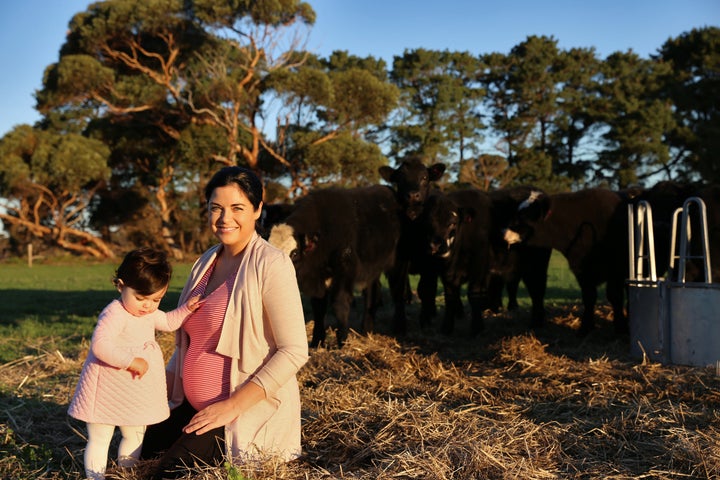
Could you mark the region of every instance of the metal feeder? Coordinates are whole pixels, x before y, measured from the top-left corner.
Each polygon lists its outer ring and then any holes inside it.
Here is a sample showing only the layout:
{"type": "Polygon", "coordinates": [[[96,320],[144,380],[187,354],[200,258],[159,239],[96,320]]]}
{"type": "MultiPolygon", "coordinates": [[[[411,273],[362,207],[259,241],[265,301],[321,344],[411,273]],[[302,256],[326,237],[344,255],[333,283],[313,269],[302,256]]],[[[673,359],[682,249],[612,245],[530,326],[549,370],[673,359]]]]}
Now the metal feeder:
{"type": "Polygon", "coordinates": [[[658,278],[656,274],[652,213],[651,205],[643,201],[638,203],[637,212],[629,205],[628,212],[630,264],[628,286],[628,308],[632,355],[665,364],[674,364],[696,366],[716,366],[720,360],[720,284],[712,284],[705,203],[699,197],[693,197],[686,200],[681,208],[674,213],[673,218],[669,272],[666,278],[658,278]],[[686,266],[690,260],[701,260],[704,272],[704,282],[686,282],[686,266]],[[698,214],[701,253],[690,252],[690,243],[693,233],[690,219],[693,212],[698,214]],[[678,217],[680,217],[679,248],[677,253],[678,217]]]}

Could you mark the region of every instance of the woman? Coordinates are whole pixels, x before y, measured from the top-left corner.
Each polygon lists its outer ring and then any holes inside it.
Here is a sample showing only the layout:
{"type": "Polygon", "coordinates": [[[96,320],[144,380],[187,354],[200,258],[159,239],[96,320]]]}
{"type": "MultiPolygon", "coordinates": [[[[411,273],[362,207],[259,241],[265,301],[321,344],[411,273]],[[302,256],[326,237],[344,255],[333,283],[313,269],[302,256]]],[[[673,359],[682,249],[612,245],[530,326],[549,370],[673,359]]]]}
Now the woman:
{"type": "Polygon", "coordinates": [[[195,463],[217,465],[228,459],[238,461],[260,455],[276,455],[287,461],[300,455],[300,400],[296,374],[309,357],[302,307],[293,265],[289,257],[262,239],[256,231],[256,223],[262,211],[262,184],[253,172],[241,167],[225,167],[215,174],[205,188],[210,227],[219,242],[203,254],[195,263],[180,298],[180,304],[197,294],[203,297],[203,307],[188,318],[177,335],[176,348],[167,368],[171,416],[165,422],[148,428],[143,449],[143,458],[153,457],[163,450],[154,478],[170,478],[174,472],[181,476],[183,466],[191,466],[195,463]]]}

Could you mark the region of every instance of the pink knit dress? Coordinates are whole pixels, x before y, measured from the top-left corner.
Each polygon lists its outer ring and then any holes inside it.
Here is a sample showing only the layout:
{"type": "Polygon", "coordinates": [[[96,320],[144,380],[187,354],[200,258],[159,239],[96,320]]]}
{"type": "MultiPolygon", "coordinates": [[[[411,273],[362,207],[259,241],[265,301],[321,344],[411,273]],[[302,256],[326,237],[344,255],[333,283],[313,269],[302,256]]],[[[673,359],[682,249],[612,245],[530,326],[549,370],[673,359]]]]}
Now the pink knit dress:
{"type": "Polygon", "coordinates": [[[68,410],[70,416],[88,423],[115,425],[148,425],[158,423],[169,416],[165,374],[165,365],[161,349],[155,339],[155,330],[176,331],[191,312],[185,305],[168,313],[159,310],[141,317],[135,317],[126,311],[119,300],[113,300],[101,313],[91,341],[90,351],[82,369],[76,389],[68,410]],[[135,357],[143,357],[150,367],[142,378],[134,378],[132,372],[125,370],[135,357]]]}

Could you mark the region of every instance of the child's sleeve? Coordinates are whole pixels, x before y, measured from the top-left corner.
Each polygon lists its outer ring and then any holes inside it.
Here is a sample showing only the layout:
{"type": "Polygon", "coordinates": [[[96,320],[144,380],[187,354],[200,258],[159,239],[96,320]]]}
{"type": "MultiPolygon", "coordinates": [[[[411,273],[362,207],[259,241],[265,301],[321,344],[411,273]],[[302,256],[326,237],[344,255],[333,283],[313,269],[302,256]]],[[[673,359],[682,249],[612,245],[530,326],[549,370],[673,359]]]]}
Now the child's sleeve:
{"type": "Polygon", "coordinates": [[[165,313],[158,310],[155,322],[155,329],[162,331],[174,331],[181,327],[185,320],[192,312],[185,302],[179,307],[169,312],[165,313]]]}
{"type": "Polygon", "coordinates": [[[120,338],[125,326],[125,318],[121,315],[114,315],[112,305],[101,312],[97,325],[92,337],[91,346],[94,355],[100,360],[116,368],[125,369],[131,364],[134,356],[128,349],[117,346],[117,339],[120,338]]]}

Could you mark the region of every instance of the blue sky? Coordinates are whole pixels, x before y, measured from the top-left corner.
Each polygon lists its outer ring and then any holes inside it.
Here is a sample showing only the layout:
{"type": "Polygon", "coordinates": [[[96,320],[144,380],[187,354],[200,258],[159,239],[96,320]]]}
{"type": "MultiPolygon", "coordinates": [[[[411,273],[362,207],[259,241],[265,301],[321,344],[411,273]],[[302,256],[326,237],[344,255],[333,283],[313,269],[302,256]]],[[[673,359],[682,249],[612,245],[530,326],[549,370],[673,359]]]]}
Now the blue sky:
{"type": "MultiPolygon", "coordinates": [[[[645,58],[654,53],[668,39],[695,28],[720,25],[720,0],[565,0],[553,1],[525,0],[439,0],[307,0],[315,9],[318,16],[306,47],[324,56],[335,50],[346,50],[358,56],[371,55],[384,58],[390,64],[394,55],[402,55],[406,49],[424,48],[442,50],[467,51],[473,54],[496,52],[507,53],[530,35],[553,36],[561,48],[594,47],[601,59],[613,52],[632,50],[645,58]]],[[[0,137],[11,130],[14,125],[35,122],[40,117],[34,109],[33,91],[40,88],[45,67],[56,61],[71,17],[91,3],[85,0],[1,0],[0,5],[0,61],[0,137]]]]}

